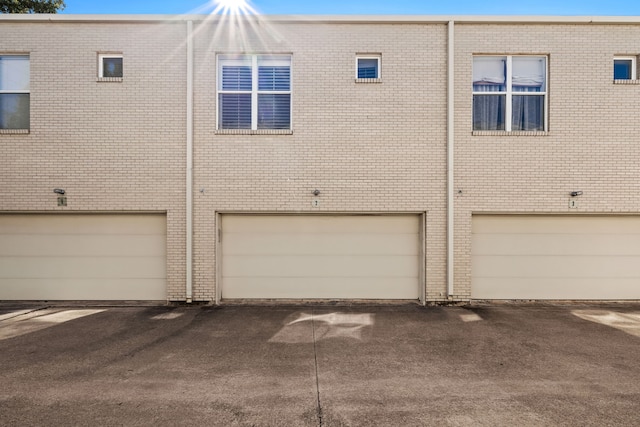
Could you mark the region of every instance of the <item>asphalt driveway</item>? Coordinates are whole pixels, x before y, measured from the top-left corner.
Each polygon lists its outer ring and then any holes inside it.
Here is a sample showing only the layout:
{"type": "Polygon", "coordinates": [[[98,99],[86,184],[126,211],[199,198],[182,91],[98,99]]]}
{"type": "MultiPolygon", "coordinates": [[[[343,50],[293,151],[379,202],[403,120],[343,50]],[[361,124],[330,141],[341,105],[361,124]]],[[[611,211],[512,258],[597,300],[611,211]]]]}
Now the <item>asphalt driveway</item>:
{"type": "Polygon", "coordinates": [[[0,425],[182,425],[303,426],[442,425],[459,426],[640,425],[640,305],[578,306],[494,306],[472,307],[367,306],[185,307],[44,307],[40,309],[0,305],[0,425]]]}

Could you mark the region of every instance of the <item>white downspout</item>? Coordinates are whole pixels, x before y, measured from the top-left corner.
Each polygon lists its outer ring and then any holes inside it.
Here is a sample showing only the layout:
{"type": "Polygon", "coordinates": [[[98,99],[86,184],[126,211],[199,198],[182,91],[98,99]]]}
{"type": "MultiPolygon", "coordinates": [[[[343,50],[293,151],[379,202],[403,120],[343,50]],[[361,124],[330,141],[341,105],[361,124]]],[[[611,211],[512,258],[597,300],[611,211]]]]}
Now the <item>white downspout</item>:
{"type": "Polygon", "coordinates": [[[193,21],[187,21],[187,38],[186,42],[187,50],[187,67],[186,120],[186,303],[192,303],[193,293],[193,43],[192,39],[193,33],[193,21]]]}
{"type": "Polygon", "coordinates": [[[450,298],[454,296],[454,205],[455,201],[454,194],[454,95],[454,21],[452,20],[448,22],[448,29],[447,72],[448,70],[447,85],[447,258],[447,297],[450,298]]]}

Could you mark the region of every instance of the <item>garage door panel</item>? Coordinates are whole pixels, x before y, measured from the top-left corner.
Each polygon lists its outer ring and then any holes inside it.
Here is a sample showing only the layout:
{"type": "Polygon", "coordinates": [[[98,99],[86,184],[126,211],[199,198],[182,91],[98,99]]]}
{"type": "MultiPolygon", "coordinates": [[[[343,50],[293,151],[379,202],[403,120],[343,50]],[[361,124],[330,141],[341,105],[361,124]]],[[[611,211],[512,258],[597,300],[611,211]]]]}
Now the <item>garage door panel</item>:
{"type": "Polygon", "coordinates": [[[234,299],[366,299],[415,299],[416,291],[416,278],[396,278],[393,282],[393,287],[389,286],[388,280],[374,277],[364,278],[307,278],[303,281],[298,278],[226,278],[225,298],[234,299]]]}
{"type": "Polygon", "coordinates": [[[36,278],[24,278],[22,279],[0,279],[0,289],[2,289],[2,299],[7,300],[133,300],[156,300],[161,301],[166,299],[165,282],[164,278],[151,279],[147,278],[103,279],[94,279],[89,282],[85,279],[53,278],[40,279],[36,278]]]}
{"type": "Polygon", "coordinates": [[[251,276],[278,277],[315,277],[319,275],[330,277],[374,277],[378,276],[395,277],[404,275],[407,271],[416,272],[416,278],[418,266],[416,257],[380,256],[324,256],[320,257],[310,256],[287,257],[245,256],[224,256],[223,269],[226,277],[251,276]]]}
{"type": "Polygon", "coordinates": [[[0,234],[27,234],[48,235],[71,234],[115,234],[119,235],[128,234],[165,234],[166,228],[166,217],[162,215],[95,214],[77,214],[59,215],[37,214],[15,215],[9,214],[3,216],[0,226],[0,234]]]}
{"type": "Polygon", "coordinates": [[[523,257],[513,256],[509,257],[499,256],[476,256],[474,266],[472,270],[474,277],[590,277],[637,277],[640,281],[640,257],[621,257],[611,256],[607,257],[595,256],[567,256],[535,256],[523,257]]]}
{"type": "Polygon", "coordinates": [[[530,234],[540,233],[545,234],[583,234],[587,232],[591,234],[640,234],[640,222],[636,216],[617,216],[613,222],[612,217],[602,216],[586,216],[582,217],[570,216],[537,216],[519,215],[509,216],[498,215],[494,216],[477,217],[473,224],[473,234],[507,234],[520,233],[524,230],[530,234]]]}
{"type": "Polygon", "coordinates": [[[382,216],[250,215],[230,215],[221,217],[222,231],[221,268],[222,280],[222,298],[256,298],[333,299],[352,298],[417,299],[419,295],[419,215],[382,216]]]}
{"type": "Polygon", "coordinates": [[[164,256],[165,250],[165,235],[128,235],[124,234],[116,235],[102,235],[98,234],[80,235],[74,234],[62,235],[12,234],[3,236],[0,242],[0,256],[63,256],[67,257],[106,256],[117,254],[124,256],[164,256]]]}
{"type": "Polygon", "coordinates": [[[569,253],[577,255],[591,255],[596,247],[598,254],[605,256],[640,256],[640,245],[635,244],[640,239],[640,235],[626,234],[588,234],[584,235],[563,233],[553,234],[547,233],[535,234],[513,233],[514,234],[475,235],[472,244],[473,254],[494,255],[563,255],[569,253]]]}
{"type": "Polygon", "coordinates": [[[41,300],[166,300],[166,216],[146,214],[5,214],[0,216],[0,299],[41,300]]]}
{"type": "Polygon", "coordinates": [[[300,216],[290,215],[274,216],[239,215],[223,217],[225,234],[242,233],[258,234],[263,233],[271,234],[276,233],[304,234],[302,233],[320,234],[336,232],[362,234],[378,234],[415,233],[415,228],[418,222],[418,217],[400,216],[396,217],[388,216],[320,216],[310,215],[300,216]],[[384,227],[376,227],[382,223],[384,227]]]}
{"type": "Polygon", "coordinates": [[[301,234],[297,235],[289,233],[278,234],[274,233],[263,233],[254,235],[240,234],[232,237],[227,245],[225,243],[225,255],[247,254],[261,254],[266,246],[270,246],[269,253],[275,255],[297,254],[302,255],[349,255],[353,254],[368,255],[414,255],[416,251],[416,234],[355,234],[327,233],[301,234]]]}
{"type": "Polygon", "coordinates": [[[156,257],[96,257],[68,258],[44,257],[2,257],[0,261],[0,270],[3,271],[2,277],[9,278],[83,278],[87,279],[102,278],[119,278],[123,277],[134,278],[163,277],[165,273],[165,263],[156,257]]]}
{"type": "Polygon", "coordinates": [[[488,299],[640,299],[640,216],[519,216],[498,215],[494,216],[473,216],[472,254],[472,298],[488,299]]]}
{"type": "Polygon", "coordinates": [[[611,288],[616,288],[616,299],[638,299],[638,278],[619,279],[580,277],[582,278],[511,278],[507,277],[497,278],[474,278],[474,284],[477,288],[473,298],[482,299],[552,299],[556,300],[575,299],[605,300],[611,298],[611,288]],[[579,299],[576,295],[580,295],[579,299]]]}

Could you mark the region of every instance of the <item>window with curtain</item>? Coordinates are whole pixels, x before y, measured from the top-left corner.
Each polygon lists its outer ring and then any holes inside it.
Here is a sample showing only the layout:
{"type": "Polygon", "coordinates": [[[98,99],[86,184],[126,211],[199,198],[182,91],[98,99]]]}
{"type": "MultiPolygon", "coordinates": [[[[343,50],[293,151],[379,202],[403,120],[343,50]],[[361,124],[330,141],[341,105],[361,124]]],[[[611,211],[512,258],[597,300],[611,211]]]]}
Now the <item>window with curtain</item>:
{"type": "Polygon", "coordinates": [[[0,55],[0,129],[13,129],[28,130],[30,126],[30,60],[28,55],[0,55]]]}
{"type": "Polygon", "coordinates": [[[546,56],[473,56],[473,130],[530,131],[544,131],[546,127],[545,119],[546,97],[546,56]]]}
{"type": "Polygon", "coordinates": [[[291,129],[291,57],[287,55],[219,55],[218,60],[218,129],[246,129],[250,130],[271,129],[291,129]]]}

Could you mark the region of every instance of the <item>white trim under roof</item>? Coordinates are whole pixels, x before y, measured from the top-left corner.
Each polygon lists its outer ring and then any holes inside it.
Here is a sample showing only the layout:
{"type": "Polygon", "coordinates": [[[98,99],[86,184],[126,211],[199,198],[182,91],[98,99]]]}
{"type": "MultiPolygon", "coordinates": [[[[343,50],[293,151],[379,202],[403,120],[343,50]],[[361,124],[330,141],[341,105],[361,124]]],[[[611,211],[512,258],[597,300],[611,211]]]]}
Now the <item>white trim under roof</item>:
{"type": "MultiPolygon", "coordinates": [[[[515,16],[503,15],[497,16],[483,15],[319,15],[246,15],[243,19],[267,20],[271,22],[292,23],[342,23],[365,24],[371,23],[390,24],[406,23],[423,24],[447,24],[452,21],[458,24],[640,24],[640,16],[515,16]]],[[[197,14],[173,15],[93,14],[79,15],[78,14],[8,14],[0,15],[0,22],[60,22],[171,22],[200,21],[216,21],[225,18],[218,15],[197,14]]]]}

